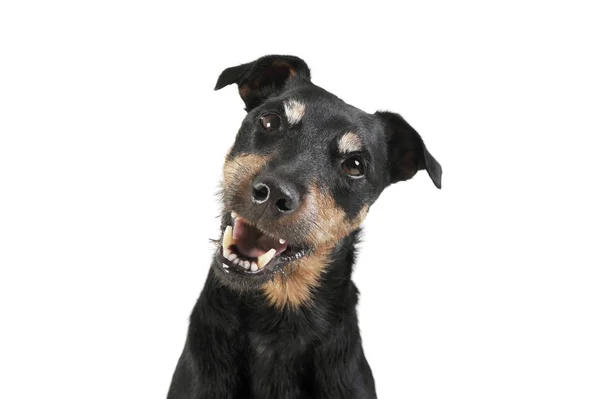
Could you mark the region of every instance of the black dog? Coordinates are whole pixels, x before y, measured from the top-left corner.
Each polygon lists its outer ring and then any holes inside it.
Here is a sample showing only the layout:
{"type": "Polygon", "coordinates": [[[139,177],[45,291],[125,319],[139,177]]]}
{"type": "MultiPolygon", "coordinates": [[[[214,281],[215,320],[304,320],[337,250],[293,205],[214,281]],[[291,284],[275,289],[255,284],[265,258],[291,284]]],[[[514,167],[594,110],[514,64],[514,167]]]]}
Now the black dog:
{"type": "Polygon", "coordinates": [[[358,291],[351,279],[359,228],[371,205],[387,185],[412,178],[418,170],[426,169],[437,188],[441,188],[441,166],[429,153],[417,132],[400,115],[387,112],[365,113],[312,83],[308,66],[303,60],[292,56],[266,56],[254,62],[226,69],[219,77],[215,91],[236,82],[248,113],[226,158],[222,192],[223,196],[222,237],[203,290],[192,312],[187,340],[171,383],[168,399],[232,398],[376,398],[375,385],[370,368],[363,352],[356,314],[358,291]]]}

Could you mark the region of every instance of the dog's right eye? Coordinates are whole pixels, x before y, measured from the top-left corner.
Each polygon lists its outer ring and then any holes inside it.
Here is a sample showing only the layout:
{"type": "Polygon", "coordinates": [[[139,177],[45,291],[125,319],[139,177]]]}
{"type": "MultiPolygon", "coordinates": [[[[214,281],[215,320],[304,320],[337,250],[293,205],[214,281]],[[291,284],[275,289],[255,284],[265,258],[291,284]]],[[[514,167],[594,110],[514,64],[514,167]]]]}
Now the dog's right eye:
{"type": "Polygon", "coordinates": [[[260,119],[260,123],[262,127],[264,130],[269,132],[274,131],[279,129],[281,125],[281,119],[279,115],[274,113],[264,114],[260,119]]]}
{"type": "Polygon", "coordinates": [[[357,156],[353,156],[348,158],[342,162],[342,167],[345,173],[349,176],[353,178],[359,178],[363,176],[365,172],[364,162],[357,156]]]}

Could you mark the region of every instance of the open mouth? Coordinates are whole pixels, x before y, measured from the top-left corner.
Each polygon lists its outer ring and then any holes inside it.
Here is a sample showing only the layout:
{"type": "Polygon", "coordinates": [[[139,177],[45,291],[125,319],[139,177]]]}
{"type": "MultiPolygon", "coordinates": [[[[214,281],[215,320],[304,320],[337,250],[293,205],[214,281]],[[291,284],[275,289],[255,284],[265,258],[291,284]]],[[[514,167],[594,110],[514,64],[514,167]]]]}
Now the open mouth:
{"type": "Polygon", "coordinates": [[[232,271],[250,276],[263,274],[267,271],[275,272],[287,263],[301,258],[309,252],[308,247],[297,246],[290,244],[283,238],[273,236],[255,226],[234,212],[231,212],[231,225],[226,226],[223,235],[221,251],[221,260],[223,269],[227,272],[232,271]]]}

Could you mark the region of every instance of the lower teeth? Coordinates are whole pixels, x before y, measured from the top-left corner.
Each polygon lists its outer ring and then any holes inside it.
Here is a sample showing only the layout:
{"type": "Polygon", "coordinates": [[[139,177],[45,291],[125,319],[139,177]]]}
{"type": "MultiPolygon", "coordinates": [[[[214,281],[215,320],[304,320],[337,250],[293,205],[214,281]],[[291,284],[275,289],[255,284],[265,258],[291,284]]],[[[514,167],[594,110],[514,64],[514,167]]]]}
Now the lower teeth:
{"type": "MultiPolygon", "coordinates": [[[[267,266],[276,255],[276,250],[273,248],[259,256],[258,258],[251,260],[242,259],[241,256],[233,252],[235,250],[236,242],[233,238],[233,230],[232,226],[227,226],[224,232],[222,244],[223,251],[222,253],[224,258],[225,258],[233,264],[242,268],[246,271],[258,272],[267,266]]],[[[299,259],[305,255],[305,251],[298,251],[291,254],[281,254],[281,258],[285,261],[299,259]]],[[[279,239],[281,244],[285,243],[285,240],[279,239]]],[[[285,252],[290,252],[289,250],[285,252]]]]}

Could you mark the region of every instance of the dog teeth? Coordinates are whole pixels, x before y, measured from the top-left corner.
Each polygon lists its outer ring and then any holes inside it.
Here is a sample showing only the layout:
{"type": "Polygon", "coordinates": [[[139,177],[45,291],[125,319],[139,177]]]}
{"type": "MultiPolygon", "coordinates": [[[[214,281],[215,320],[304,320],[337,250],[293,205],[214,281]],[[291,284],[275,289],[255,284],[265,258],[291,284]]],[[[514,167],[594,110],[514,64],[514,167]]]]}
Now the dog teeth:
{"type": "Polygon", "coordinates": [[[260,269],[264,268],[275,255],[276,251],[273,247],[272,249],[269,250],[269,251],[258,257],[257,261],[258,263],[258,269],[260,269]]]}
{"type": "Polygon", "coordinates": [[[234,219],[238,218],[239,216],[235,211],[231,211],[231,217],[234,219]]]}
{"type": "Polygon", "coordinates": [[[227,257],[228,260],[233,261],[237,258],[237,254],[233,253],[230,253],[227,257]]]}
{"type": "Polygon", "coordinates": [[[231,226],[227,226],[224,232],[223,237],[222,248],[223,246],[223,256],[227,258],[231,254],[231,250],[230,249],[231,245],[235,244],[235,240],[233,240],[233,229],[231,226]]]}
{"type": "Polygon", "coordinates": [[[249,270],[251,266],[250,262],[247,260],[243,261],[240,261],[240,265],[244,267],[245,270],[249,270]]]}
{"type": "Polygon", "coordinates": [[[286,240],[285,240],[281,238],[279,239],[279,243],[283,245],[284,243],[285,245],[286,240]]]}
{"type": "Polygon", "coordinates": [[[256,262],[252,262],[251,265],[250,271],[254,272],[258,271],[258,267],[256,262]]]}
{"type": "Polygon", "coordinates": [[[232,260],[232,264],[233,263],[237,265],[240,264],[241,260],[239,259],[236,259],[232,260]]]}

